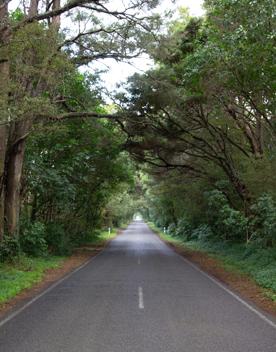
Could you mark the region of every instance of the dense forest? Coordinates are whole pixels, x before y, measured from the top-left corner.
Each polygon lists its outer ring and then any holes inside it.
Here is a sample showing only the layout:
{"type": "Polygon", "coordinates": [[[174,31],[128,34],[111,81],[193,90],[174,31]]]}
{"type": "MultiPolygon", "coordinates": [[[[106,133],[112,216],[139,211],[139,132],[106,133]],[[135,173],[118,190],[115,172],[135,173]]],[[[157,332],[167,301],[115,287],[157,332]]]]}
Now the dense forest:
{"type": "Polygon", "coordinates": [[[276,244],[276,134],[275,99],[275,3],[269,0],[205,0],[205,17],[193,18],[184,7],[170,19],[158,15],[158,1],[134,0],[116,9],[110,0],[72,0],[68,2],[33,0],[23,6],[11,9],[7,0],[0,0],[0,7],[0,201],[0,260],[5,261],[22,251],[29,255],[42,255],[48,252],[59,254],[67,253],[99,228],[116,227],[132,218],[135,213],[141,213],[145,220],[151,221],[171,234],[187,240],[222,243],[235,243],[262,248],[273,248],[276,244]],[[136,73],[125,82],[106,100],[106,91],[99,71],[92,64],[98,60],[111,59],[119,61],[131,60],[145,53],[154,61],[153,68],[144,73],[136,73]]]}

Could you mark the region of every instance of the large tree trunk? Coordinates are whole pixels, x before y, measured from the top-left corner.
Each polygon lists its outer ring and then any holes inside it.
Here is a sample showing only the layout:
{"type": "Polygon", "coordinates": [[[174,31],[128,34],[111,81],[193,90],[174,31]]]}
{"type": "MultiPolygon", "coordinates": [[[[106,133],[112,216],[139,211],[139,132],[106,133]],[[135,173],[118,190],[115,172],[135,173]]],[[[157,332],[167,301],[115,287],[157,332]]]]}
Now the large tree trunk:
{"type": "Polygon", "coordinates": [[[11,134],[9,140],[9,147],[8,154],[6,162],[6,177],[5,200],[5,215],[6,225],[7,231],[9,235],[13,236],[17,234],[19,229],[20,196],[21,182],[26,140],[26,138],[31,126],[31,120],[22,120],[24,121],[14,122],[11,134]]]}
{"type": "Polygon", "coordinates": [[[8,126],[7,124],[9,116],[8,115],[8,107],[9,75],[9,63],[7,55],[5,48],[9,40],[8,17],[8,3],[4,0],[0,0],[0,43],[1,47],[0,62],[0,241],[4,234],[4,194],[5,172],[5,165],[7,145],[8,126]]]}
{"type": "MultiPolygon", "coordinates": [[[[32,119],[28,119],[24,120],[11,122],[11,126],[9,130],[8,147],[5,152],[6,152],[5,162],[4,195],[2,195],[4,206],[5,227],[9,235],[14,236],[18,232],[19,226],[20,200],[21,181],[24,158],[26,139],[32,124],[32,119]]],[[[38,6],[39,0],[30,0],[29,16],[35,16],[38,12],[38,6]]],[[[8,74],[7,78],[9,78],[8,74]]]]}
{"type": "Polygon", "coordinates": [[[2,125],[1,127],[0,125],[0,242],[3,237],[4,233],[4,190],[5,170],[5,160],[6,156],[7,140],[7,129],[6,125],[2,125]]]}

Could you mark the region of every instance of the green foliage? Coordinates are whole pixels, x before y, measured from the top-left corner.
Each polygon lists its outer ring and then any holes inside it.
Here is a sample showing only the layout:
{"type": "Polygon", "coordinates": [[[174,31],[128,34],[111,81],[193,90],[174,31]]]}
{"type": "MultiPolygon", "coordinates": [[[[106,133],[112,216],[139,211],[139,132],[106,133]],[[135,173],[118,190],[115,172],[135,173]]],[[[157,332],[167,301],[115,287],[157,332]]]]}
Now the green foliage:
{"type": "Polygon", "coordinates": [[[208,218],[208,222],[212,229],[214,233],[218,236],[223,236],[224,239],[238,241],[242,241],[246,240],[246,233],[248,222],[248,220],[242,212],[234,209],[229,205],[225,196],[221,191],[216,190],[206,193],[207,197],[208,211],[207,209],[208,218]]]}
{"type": "Polygon", "coordinates": [[[122,224],[127,223],[133,218],[133,216],[137,209],[137,205],[135,199],[135,195],[131,191],[131,187],[127,184],[121,184],[121,192],[115,193],[106,205],[103,215],[103,221],[106,226],[111,227],[120,227],[122,224]]]}
{"type": "Polygon", "coordinates": [[[246,238],[246,232],[248,221],[248,220],[241,211],[236,210],[227,205],[228,206],[224,206],[221,210],[220,213],[222,220],[223,230],[225,234],[226,239],[230,239],[238,241],[244,241],[246,238]]]}
{"type": "Polygon", "coordinates": [[[201,241],[203,242],[212,240],[215,237],[210,226],[205,224],[202,224],[193,230],[191,235],[189,239],[201,241]]]}
{"type": "Polygon", "coordinates": [[[25,253],[28,255],[35,256],[45,256],[48,252],[48,248],[47,243],[45,238],[46,236],[46,229],[44,224],[40,222],[36,221],[28,225],[23,231],[20,237],[20,244],[23,251],[25,253]]]}
{"type": "Polygon", "coordinates": [[[130,206],[131,200],[128,191],[131,187],[133,175],[132,167],[126,156],[120,149],[121,136],[112,124],[106,121],[85,121],[77,119],[73,121],[64,122],[59,126],[49,126],[45,135],[45,129],[35,132],[31,137],[27,146],[24,170],[25,184],[25,197],[23,201],[24,211],[30,222],[37,221],[43,223],[46,227],[46,233],[44,237],[49,247],[50,252],[57,254],[69,254],[73,247],[82,243],[88,233],[103,226],[115,226],[130,219],[135,211],[134,206],[130,206]]]}
{"type": "Polygon", "coordinates": [[[115,228],[111,228],[109,233],[109,230],[94,230],[89,233],[85,239],[84,243],[87,244],[91,245],[102,246],[115,237],[117,233],[117,229],[115,228]]]}
{"type": "Polygon", "coordinates": [[[168,233],[173,236],[176,234],[177,225],[175,223],[171,223],[171,225],[170,223],[167,229],[168,233]]]}
{"type": "Polygon", "coordinates": [[[24,14],[20,8],[15,9],[13,12],[10,13],[10,17],[12,21],[17,22],[21,21],[22,19],[23,21],[24,15],[24,14]]]}
{"type": "Polygon", "coordinates": [[[192,228],[191,224],[187,218],[183,217],[178,220],[176,230],[176,235],[185,238],[189,238],[192,232],[192,228]]]}
{"type": "Polygon", "coordinates": [[[46,234],[45,239],[47,243],[49,250],[49,252],[55,255],[69,255],[72,253],[73,245],[72,239],[69,234],[66,233],[63,225],[59,223],[51,222],[47,224],[46,229],[46,234]]]}
{"type": "Polygon", "coordinates": [[[8,236],[4,236],[4,237],[0,242],[0,263],[3,262],[13,261],[20,253],[20,245],[18,240],[19,239],[8,236]]]}
{"type": "Polygon", "coordinates": [[[272,245],[276,242],[276,204],[272,197],[267,194],[265,194],[257,199],[256,203],[252,205],[251,210],[252,208],[253,216],[251,221],[252,233],[252,239],[258,242],[264,243],[272,245]]]}
{"type": "Polygon", "coordinates": [[[14,32],[7,49],[7,53],[10,63],[10,74],[9,87],[10,103],[9,108],[10,114],[9,118],[13,120],[22,119],[29,119],[39,116],[55,116],[58,110],[57,106],[54,102],[55,97],[59,94],[58,90],[65,77],[74,71],[73,67],[65,54],[61,51],[57,52],[57,48],[59,44],[59,38],[55,30],[47,29],[44,25],[34,22],[23,27],[14,32]]]}

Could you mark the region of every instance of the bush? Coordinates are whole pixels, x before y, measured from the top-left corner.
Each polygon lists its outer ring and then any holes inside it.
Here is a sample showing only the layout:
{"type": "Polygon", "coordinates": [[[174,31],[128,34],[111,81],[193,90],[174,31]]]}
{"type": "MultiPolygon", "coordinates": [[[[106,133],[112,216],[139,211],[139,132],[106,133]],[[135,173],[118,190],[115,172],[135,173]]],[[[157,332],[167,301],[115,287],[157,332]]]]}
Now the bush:
{"type": "Polygon", "coordinates": [[[227,200],[224,194],[221,191],[216,190],[206,193],[208,205],[208,215],[209,223],[213,233],[217,237],[222,237],[226,240],[240,241],[244,241],[246,238],[246,232],[248,224],[248,220],[242,212],[234,209],[229,205],[227,200]]]}
{"type": "Polygon", "coordinates": [[[243,213],[239,211],[234,209],[227,205],[225,205],[220,211],[220,218],[223,231],[225,234],[225,239],[239,241],[245,241],[246,237],[246,231],[248,223],[248,219],[245,217],[243,213]]]}
{"type": "Polygon", "coordinates": [[[192,232],[192,228],[190,223],[189,222],[186,218],[182,218],[178,220],[176,231],[176,235],[180,237],[182,237],[188,239],[190,236],[192,232]]]}
{"type": "Polygon", "coordinates": [[[276,278],[276,268],[274,267],[269,267],[259,271],[255,276],[256,281],[262,286],[266,288],[271,289],[274,291],[276,291],[276,281],[272,279],[275,278],[276,278]]]}
{"type": "Polygon", "coordinates": [[[39,222],[35,222],[33,223],[28,225],[23,231],[23,232],[20,237],[20,244],[23,251],[25,253],[28,255],[35,256],[43,256],[47,255],[48,251],[48,247],[45,239],[46,233],[45,225],[43,223],[39,222]]]}
{"type": "Polygon", "coordinates": [[[251,228],[253,234],[251,238],[258,242],[265,242],[266,245],[276,243],[276,205],[271,196],[267,194],[263,194],[251,208],[252,212],[253,212],[254,216],[251,221],[251,228]]]}
{"type": "Polygon", "coordinates": [[[67,255],[71,254],[73,245],[72,242],[71,238],[67,235],[66,234],[64,228],[62,224],[54,223],[49,223],[48,225],[47,223],[46,234],[46,241],[49,247],[49,250],[53,253],[57,255],[67,255]]]}
{"type": "Polygon", "coordinates": [[[20,254],[20,245],[18,239],[13,237],[5,236],[0,243],[0,262],[12,261],[15,258],[20,254]]]}
{"type": "Polygon", "coordinates": [[[176,235],[176,224],[172,223],[168,226],[167,232],[168,231],[169,234],[173,236],[176,235]]]}
{"type": "Polygon", "coordinates": [[[191,238],[193,240],[205,241],[210,239],[215,236],[213,234],[213,233],[209,225],[205,224],[202,224],[194,230],[192,231],[191,238]]]}

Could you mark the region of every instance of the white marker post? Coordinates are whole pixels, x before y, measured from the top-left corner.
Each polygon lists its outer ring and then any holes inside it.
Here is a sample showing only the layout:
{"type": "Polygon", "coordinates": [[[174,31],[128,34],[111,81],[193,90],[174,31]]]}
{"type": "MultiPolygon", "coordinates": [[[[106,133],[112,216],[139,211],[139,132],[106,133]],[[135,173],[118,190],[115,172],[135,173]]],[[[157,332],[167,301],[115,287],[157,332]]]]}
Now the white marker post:
{"type": "Polygon", "coordinates": [[[111,233],[111,228],[109,226],[108,230],[110,236],[111,233]]]}

